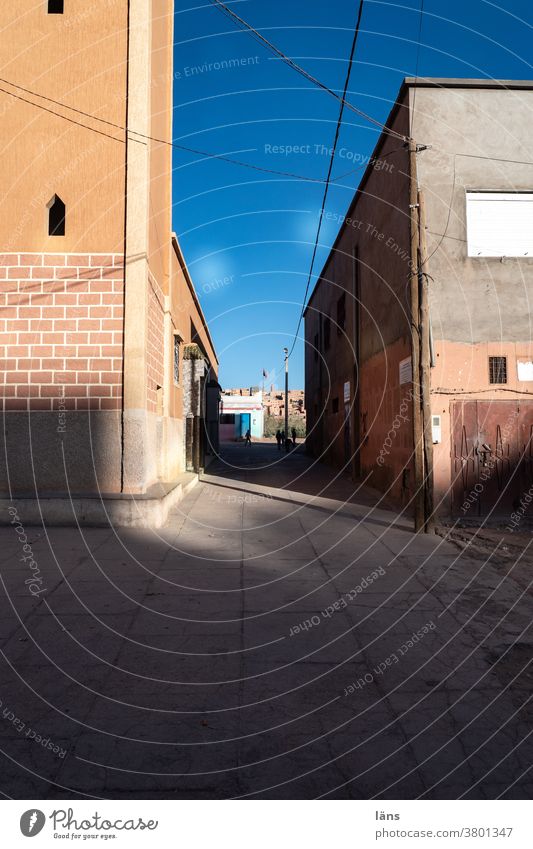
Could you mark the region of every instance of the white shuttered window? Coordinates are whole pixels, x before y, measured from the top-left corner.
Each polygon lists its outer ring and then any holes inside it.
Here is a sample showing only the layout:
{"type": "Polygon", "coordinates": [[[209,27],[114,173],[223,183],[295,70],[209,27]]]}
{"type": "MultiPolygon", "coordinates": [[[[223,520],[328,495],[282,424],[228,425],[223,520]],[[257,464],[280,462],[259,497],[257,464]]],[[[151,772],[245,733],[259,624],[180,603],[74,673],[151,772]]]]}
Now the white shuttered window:
{"type": "Polygon", "coordinates": [[[466,192],[467,214],[467,233],[468,255],[472,257],[518,257],[533,256],[533,192],[518,192],[512,193],[496,192],[466,192]]]}

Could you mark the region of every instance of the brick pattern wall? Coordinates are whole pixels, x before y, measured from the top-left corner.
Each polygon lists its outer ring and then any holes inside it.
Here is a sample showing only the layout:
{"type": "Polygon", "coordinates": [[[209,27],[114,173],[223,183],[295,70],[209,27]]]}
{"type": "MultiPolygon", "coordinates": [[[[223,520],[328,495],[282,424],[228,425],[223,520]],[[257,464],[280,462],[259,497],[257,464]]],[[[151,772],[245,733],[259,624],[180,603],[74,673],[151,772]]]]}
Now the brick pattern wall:
{"type": "Polygon", "coordinates": [[[150,412],[157,412],[157,386],[164,387],[164,295],[155,278],[149,273],[148,299],[149,297],[148,310],[147,357],[147,407],[150,412]]]}
{"type": "Polygon", "coordinates": [[[107,410],[120,409],[122,404],[123,330],[123,305],[124,271],[122,254],[38,254],[9,253],[0,255],[0,376],[0,403],[3,410],[107,410]]]}

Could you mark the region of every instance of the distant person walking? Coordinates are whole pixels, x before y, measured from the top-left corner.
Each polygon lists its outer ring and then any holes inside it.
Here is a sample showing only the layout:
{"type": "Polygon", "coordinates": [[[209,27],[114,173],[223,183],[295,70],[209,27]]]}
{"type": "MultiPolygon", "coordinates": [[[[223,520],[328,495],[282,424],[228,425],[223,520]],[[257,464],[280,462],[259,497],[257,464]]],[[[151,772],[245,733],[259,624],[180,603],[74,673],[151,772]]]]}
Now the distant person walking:
{"type": "Polygon", "coordinates": [[[245,435],[245,441],[244,443],[245,447],[250,446],[251,448],[251,434],[249,429],[248,429],[245,435]]]}
{"type": "Polygon", "coordinates": [[[279,451],[281,450],[282,444],[282,434],[280,430],[278,429],[275,436],[277,442],[278,450],[279,451]]]}
{"type": "Polygon", "coordinates": [[[295,445],[296,447],[296,441],[297,435],[296,430],[293,426],[291,433],[294,447],[295,445]]]}

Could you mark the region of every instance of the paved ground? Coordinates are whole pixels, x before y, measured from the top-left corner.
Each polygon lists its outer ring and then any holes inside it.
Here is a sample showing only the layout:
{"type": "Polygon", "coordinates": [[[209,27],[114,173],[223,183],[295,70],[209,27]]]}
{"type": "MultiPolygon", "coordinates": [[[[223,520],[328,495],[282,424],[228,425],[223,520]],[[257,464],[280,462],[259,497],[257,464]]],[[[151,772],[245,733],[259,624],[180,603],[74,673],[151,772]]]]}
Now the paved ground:
{"type": "Polygon", "coordinates": [[[329,482],[326,468],[312,465],[300,451],[285,457],[272,444],[230,447],[175,511],[166,527],[158,532],[28,528],[25,553],[22,524],[0,530],[0,572],[3,588],[0,610],[1,791],[14,798],[114,797],[211,798],[247,797],[258,798],[530,798],[533,794],[532,747],[531,567],[514,557],[474,556],[437,536],[415,538],[406,519],[378,508],[371,493],[358,491],[344,478],[329,482]]]}

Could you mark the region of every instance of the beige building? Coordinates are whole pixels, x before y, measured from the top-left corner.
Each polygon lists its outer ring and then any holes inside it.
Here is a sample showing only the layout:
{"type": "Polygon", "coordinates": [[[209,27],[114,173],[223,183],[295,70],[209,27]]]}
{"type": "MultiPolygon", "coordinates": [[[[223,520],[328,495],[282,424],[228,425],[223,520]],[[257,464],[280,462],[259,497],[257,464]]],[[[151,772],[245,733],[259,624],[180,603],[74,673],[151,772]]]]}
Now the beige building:
{"type": "MultiPolygon", "coordinates": [[[[52,521],[74,520],[64,493],[72,494],[79,516],[99,518],[98,494],[111,494],[110,505],[119,504],[121,493],[138,495],[136,510],[148,514],[147,502],[161,516],[160,506],[150,496],[172,500],[176,478],[187,468],[201,464],[201,452],[186,448],[187,418],[202,418],[205,411],[204,389],[219,367],[211,338],[171,225],[173,0],[96,0],[92,3],[23,0],[0,8],[2,90],[0,99],[4,144],[0,167],[2,199],[0,206],[0,355],[3,377],[4,445],[0,452],[0,482],[6,496],[19,497],[30,521],[37,495],[52,521]]],[[[125,499],[114,511],[130,521],[125,499]]],[[[188,428],[200,440],[198,422],[188,428]]]]}

